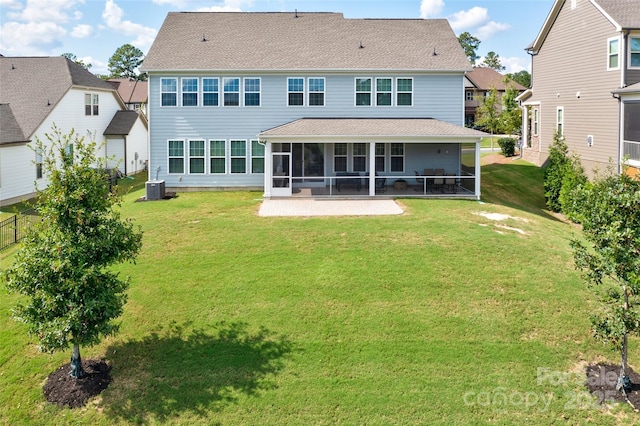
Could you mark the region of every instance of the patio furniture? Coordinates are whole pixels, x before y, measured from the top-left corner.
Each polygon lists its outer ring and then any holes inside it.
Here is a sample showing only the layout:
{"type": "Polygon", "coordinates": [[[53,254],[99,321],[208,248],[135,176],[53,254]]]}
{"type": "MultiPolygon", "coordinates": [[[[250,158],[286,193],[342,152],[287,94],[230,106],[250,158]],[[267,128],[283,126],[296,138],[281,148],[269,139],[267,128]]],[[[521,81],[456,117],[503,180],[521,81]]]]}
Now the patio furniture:
{"type": "Polygon", "coordinates": [[[445,179],[444,182],[444,186],[448,188],[451,192],[455,193],[456,191],[456,181],[455,174],[451,173],[449,173],[445,179]]]}
{"type": "Polygon", "coordinates": [[[425,179],[421,177],[419,176],[421,176],[418,171],[414,171],[416,178],[416,182],[418,186],[419,187],[414,189],[416,190],[414,191],[421,192],[424,190],[425,179]]]}
{"type": "Polygon", "coordinates": [[[384,193],[386,190],[386,178],[381,178],[377,177],[376,179],[375,177],[375,188],[376,192],[379,191],[384,193]]]}
{"type": "Polygon", "coordinates": [[[357,191],[361,191],[361,185],[362,185],[359,173],[345,172],[339,172],[335,174],[337,178],[336,181],[336,187],[337,191],[341,191],[341,186],[346,185],[354,185],[357,191]],[[348,176],[350,178],[344,178],[348,176]]]}
{"type": "MultiPolygon", "coordinates": [[[[423,175],[425,176],[434,176],[435,174],[435,172],[433,168],[426,168],[425,170],[424,168],[423,175]]],[[[430,184],[431,186],[433,183],[434,178],[433,177],[429,178],[427,177],[427,188],[430,184]]]]}
{"type": "Polygon", "coordinates": [[[402,179],[399,179],[395,181],[393,185],[395,189],[405,189],[407,188],[407,184],[406,180],[402,179]]]}

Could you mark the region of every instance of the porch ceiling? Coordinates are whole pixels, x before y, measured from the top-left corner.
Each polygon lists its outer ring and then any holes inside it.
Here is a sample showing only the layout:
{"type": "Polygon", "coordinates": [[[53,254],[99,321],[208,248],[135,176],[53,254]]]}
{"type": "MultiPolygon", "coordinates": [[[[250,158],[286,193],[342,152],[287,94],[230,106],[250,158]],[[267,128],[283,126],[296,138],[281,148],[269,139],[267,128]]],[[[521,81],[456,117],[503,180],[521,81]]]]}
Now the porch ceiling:
{"type": "Polygon", "coordinates": [[[477,142],[487,133],[430,118],[302,118],[262,132],[257,136],[268,141],[290,139],[361,140],[373,141],[394,139],[419,142],[436,141],[477,142]]]}

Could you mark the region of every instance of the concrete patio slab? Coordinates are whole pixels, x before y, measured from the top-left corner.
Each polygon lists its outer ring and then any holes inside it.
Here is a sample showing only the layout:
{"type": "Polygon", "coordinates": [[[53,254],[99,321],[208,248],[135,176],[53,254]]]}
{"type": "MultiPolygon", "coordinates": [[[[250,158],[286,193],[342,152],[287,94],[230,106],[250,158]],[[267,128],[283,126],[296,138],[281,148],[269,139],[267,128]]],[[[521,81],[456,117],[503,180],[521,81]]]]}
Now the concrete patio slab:
{"type": "Polygon", "coordinates": [[[380,200],[343,200],[307,199],[265,199],[262,204],[259,211],[259,216],[343,216],[395,215],[402,214],[404,210],[393,200],[388,199],[380,200]]]}

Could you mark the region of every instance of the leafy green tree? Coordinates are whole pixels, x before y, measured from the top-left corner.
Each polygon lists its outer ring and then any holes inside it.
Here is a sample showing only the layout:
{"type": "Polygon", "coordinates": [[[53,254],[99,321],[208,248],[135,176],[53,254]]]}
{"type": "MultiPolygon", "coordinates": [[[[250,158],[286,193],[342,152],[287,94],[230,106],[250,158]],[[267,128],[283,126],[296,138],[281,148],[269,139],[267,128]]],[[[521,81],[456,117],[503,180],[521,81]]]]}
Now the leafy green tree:
{"type": "Polygon", "coordinates": [[[531,86],[531,75],[525,70],[524,70],[514,73],[510,73],[506,74],[507,77],[525,87],[528,88],[531,86]]]}
{"type": "Polygon", "coordinates": [[[130,221],[121,219],[117,208],[120,203],[120,196],[110,192],[104,169],[104,161],[95,157],[97,146],[96,141],[87,142],[73,131],[64,135],[55,125],[50,133],[45,134],[49,144],[36,139],[36,150],[43,155],[43,169],[50,183],[44,190],[38,191],[38,202],[35,206],[42,220],[28,230],[12,266],[0,274],[0,281],[4,281],[8,290],[25,296],[13,311],[14,318],[25,323],[30,333],[37,338],[40,349],[46,352],[60,351],[72,346],[71,375],[76,378],[84,376],[79,347],[97,344],[103,337],[115,333],[120,326],[112,321],[122,314],[129,279],[123,280],[108,267],[124,261],[132,261],[141,247],[142,235],[130,221]]]}
{"type": "Polygon", "coordinates": [[[577,198],[578,194],[575,189],[588,184],[588,180],[584,168],[581,163],[578,155],[574,152],[568,156],[563,175],[558,200],[560,204],[562,213],[566,215],[571,220],[575,222],[579,222],[579,215],[581,199],[577,198]]]}
{"type": "Polygon", "coordinates": [[[522,111],[517,102],[516,99],[519,93],[514,86],[509,80],[505,78],[506,87],[505,92],[502,97],[502,110],[499,117],[500,125],[500,132],[510,135],[521,134],[522,122],[522,111]]]}
{"type": "Polygon", "coordinates": [[[110,78],[130,78],[136,80],[146,80],[147,77],[145,73],[140,73],[139,68],[143,61],[144,57],[143,52],[130,44],[121,45],[110,58],[108,64],[108,69],[110,74],[110,78]]]}
{"type": "Polygon", "coordinates": [[[488,52],[480,66],[485,67],[491,68],[499,72],[507,69],[501,63],[499,55],[493,51],[488,52]]]}
{"type": "Polygon", "coordinates": [[[544,169],[544,185],[545,195],[549,209],[555,212],[560,212],[562,208],[560,201],[560,193],[568,162],[568,147],[559,132],[554,135],[553,142],[549,148],[549,155],[547,163],[544,169]]]}
{"type": "Polygon", "coordinates": [[[492,88],[480,101],[480,103],[476,110],[476,115],[475,126],[483,129],[491,133],[491,145],[493,149],[493,135],[500,130],[501,123],[500,118],[498,94],[496,89],[492,88]]]}
{"type": "Polygon", "coordinates": [[[476,52],[480,44],[481,43],[479,39],[473,36],[468,32],[463,32],[458,36],[458,40],[463,48],[465,53],[472,65],[475,65],[479,57],[476,52]]]}
{"type": "Polygon", "coordinates": [[[576,238],[572,243],[576,267],[583,271],[585,281],[593,292],[598,302],[598,307],[592,317],[592,328],[595,338],[612,345],[613,349],[619,352],[621,357],[621,365],[617,388],[624,393],[631,388],[628,366],[628,335],[640,335],[640,182],[623,173],[596,179],[592,185],[578,187],[576,198],[580,200],[579,216],[586,244],[576,238]]]}
{"type": "Polygon", "coordinates": [[[92,63],[86,63],[85,64],[83,60],[77,58],[75,54],[71,53],[63,53],[61,56],[66,58],[72,61],[88,70],[92,67],[92,63]]]}

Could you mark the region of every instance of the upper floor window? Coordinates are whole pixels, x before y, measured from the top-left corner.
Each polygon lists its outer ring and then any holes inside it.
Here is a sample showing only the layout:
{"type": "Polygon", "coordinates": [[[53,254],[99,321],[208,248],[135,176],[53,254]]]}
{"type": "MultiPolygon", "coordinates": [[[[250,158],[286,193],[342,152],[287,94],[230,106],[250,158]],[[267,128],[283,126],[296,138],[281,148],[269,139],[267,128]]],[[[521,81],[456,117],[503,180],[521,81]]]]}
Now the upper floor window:
{"type": "Polygon", "coordinates": [[[325,98],[325,78],[309,78],[308,80],[309,98],[308,102],[309,106],[324,106],[325,98]]]}
{"type": "Polygon", "coordinates": [[[474,95],[473,91],[466,91],[466,100],[469,101],[473,101],[474,99],[474,95]]]}
{"type": "Polygon", "coordinates": [[[177,79],[173,78],[161,78],[161,106],[177,106],[177,79]]]}
{"type": "Polygon", "coordinates": [[[98,115],[99,111],[99,94],[85,94],[85,115],[89,116],[94,115],[98,115]]]}
{"type": "Polygon", "coordinates": [[[39,179],[43,177],[43,160],[42,149],[40,148],[36,148],[35,153],[36,176],[36,179],[39,179]]]}
{"type": "Polygon", "coordinates": [[[244,106],[260,106],[260,92],[261,82],[260,78],[244,78],[244,106]]]}
{"type": "Polygon", "coordinates": [[[412,106],[413,82],[413,78],[397,78],[397,106],[412,106]]]}
{"type": "Polygon", "coordinates": [[[392,106],[392,78],[376,78],[376,106],[392,106]]]}
{"type": "Polygon", "coordinates": [[[629,61],[630,67],[640,67],[640,37],[630,37],[629,41],[630,49],[630,56],[629,61]]]}
{"type": "Polygon", "coordinates": [[[182,106],[198,106],[198,78],[182,78],[182,106]]]}
{"type": "Polygon", "coordinates": [[[219,106],[219,82],[218,78],[203,78],[202,82],[203,94],[203,106],[219,106]]]}
{"type": "Polygon", "coordinates": [[[224,106],[240,106],[240,78],[226,78],[223,80],[224,96],[224,106]]]}
{"type": "Polygon", "coordinates": [[[304,78],[288,78],[287,86],[288,98],[288,106],[304,106],[304,78]]]}
{"type": "Polygon", "coordinates": [[[355,83],[356,98],[355,102],[356,106],[370,106],[371,104],[372,78],[356,78],[355,83]]]}
{"type": "Polygon", "coordinates": [[[561,137],[564,135],[563,130],[564,112],[563,107],[558,107],[557,110],[557,132],[561,137]]]}
{"type": "Polygon", "coordinates": [[[607,69],[611,70],[612,69],[619,69],[619,38],[612,38],[608,40],[608,62],[607,69]]]}

